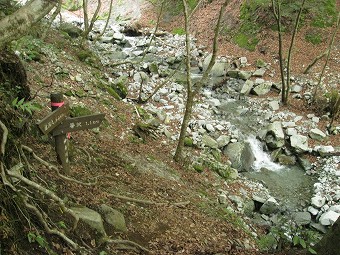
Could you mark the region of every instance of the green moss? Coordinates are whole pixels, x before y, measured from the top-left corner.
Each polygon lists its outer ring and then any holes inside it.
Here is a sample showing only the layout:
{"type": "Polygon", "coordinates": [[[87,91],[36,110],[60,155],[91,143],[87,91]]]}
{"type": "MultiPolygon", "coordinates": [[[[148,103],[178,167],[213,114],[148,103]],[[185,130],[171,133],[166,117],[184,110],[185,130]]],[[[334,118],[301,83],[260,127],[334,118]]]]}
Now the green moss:
{"type": "Polygon", "coordinates": [[[184,145],[188,147],[193,147],[194,146],[193,141],[193,139],[189,137],[185,137],[184,140],[184,145]]]}
{"type": "Polygon", "coordinates": [[[259,39],[250,35],[250,36],[243,33],[238,33],[234,38],[234,42],[240,47],[246,49],[250,51],[254,51],[258,42],[259,42],[259,39]]]}
{"type": "Polygon", "coordinates": [[[202,164],[196,163],[192,165],[194,166],[193,167],[196,172],[200,173],[204,171],[204,166],[202,164]]]}
{"type": "Polygon", "coordinates": [[[87,115],[91,115],[92,113],[93,112],[84,106],[80,105],[75,105],[70,108],[70,113],[71,117],[77,117],[87,115]]]}
{"type": "Polygon", "coordinates": [[[306,41],[311,43],[315,45],[322,43],[323,39],[321,35],[320,34],[316,34],[312,33],[314,34],[306,34],[305,37],[306,41]]]}

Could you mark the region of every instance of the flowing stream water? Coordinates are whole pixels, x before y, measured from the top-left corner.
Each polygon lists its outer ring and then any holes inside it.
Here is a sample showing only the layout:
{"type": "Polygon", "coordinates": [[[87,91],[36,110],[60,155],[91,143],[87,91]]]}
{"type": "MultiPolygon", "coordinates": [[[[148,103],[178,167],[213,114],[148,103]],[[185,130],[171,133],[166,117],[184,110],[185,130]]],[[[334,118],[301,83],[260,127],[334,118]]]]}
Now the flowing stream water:
{"type": "Polygon", "coordinates": [[[257,132],[264,127],[259,122],[259,120],[264,120],[264,117],[245,102],[238,100],[233,100],[224,104],[219,109],[223,111],[221,117],[228,120],[233,126],[239,130],[241,134],[240,136],[244,141],[248,141],[251,146],[254,155],[256,159],[253,165],[253,171],[244,173],[242,174],[251,179],[262,182],[269,190],[281,203],[286,209],[291,210],[302,207],[308,203],[312,194],[313,180],[310,176],[306,175],[304,171],[298,165],[294,166],[283,166],[273,162],[269,154],[263,150],[263,147],[260,141],[255,138],[256,132],[257,132]]]}

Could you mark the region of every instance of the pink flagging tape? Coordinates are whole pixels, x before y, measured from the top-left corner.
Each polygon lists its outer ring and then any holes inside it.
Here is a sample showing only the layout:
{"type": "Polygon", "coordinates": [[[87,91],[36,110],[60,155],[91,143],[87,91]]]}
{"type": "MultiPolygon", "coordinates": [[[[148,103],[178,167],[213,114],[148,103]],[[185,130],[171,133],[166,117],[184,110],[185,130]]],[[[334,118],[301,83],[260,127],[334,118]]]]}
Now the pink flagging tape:
{"type": "Polygon", "coordinates": [[[51,106],[56,107],[60,107],[64,105],[64,102],[51,102],[51,106]]]}

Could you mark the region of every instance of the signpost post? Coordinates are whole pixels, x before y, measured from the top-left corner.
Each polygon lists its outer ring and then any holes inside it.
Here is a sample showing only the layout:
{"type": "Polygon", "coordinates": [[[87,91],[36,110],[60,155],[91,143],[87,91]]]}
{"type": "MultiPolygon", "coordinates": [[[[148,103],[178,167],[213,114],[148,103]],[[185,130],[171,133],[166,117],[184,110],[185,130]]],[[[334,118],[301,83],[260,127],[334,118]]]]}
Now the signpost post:
{"type": "Polygon", "coordinates": [[[56,149],[58,163],[62,165],[63,170],[66,174],[70,173],[69,161],[68,156],[68,140],[66,136],[67,133],[82,130],[94,128],[99,127],[105,116],[105,114],[97,114],[84,116],[73,118],[69,118],[69,104],[64,102],[63,95],[60,93],[54,93],[50,95],[52,112],[36,124],[45,135],[51,133],[55,139],[55,151],[56,149]]]}

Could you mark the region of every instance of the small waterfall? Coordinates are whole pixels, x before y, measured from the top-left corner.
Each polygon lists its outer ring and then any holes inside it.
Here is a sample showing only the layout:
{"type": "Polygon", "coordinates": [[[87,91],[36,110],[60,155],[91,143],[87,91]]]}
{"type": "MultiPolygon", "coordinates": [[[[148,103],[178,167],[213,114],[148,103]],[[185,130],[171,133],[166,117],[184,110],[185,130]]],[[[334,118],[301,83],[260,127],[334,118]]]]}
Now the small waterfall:
{"type": "Polygon", "coordinates": [[[263,168],[273,171],[278,171],[283,169],[284,167],[281,165],[273,162],[269,154],[264,151],[263,150],[262,146],[260,141],[255,138],[254,136],[250,136],[247,140],[249,143],[251,147],[253,153],[255,157],[255,162],[253,163],[253,167],[255,171],[260,171],[262,167],[263,168]]]}

